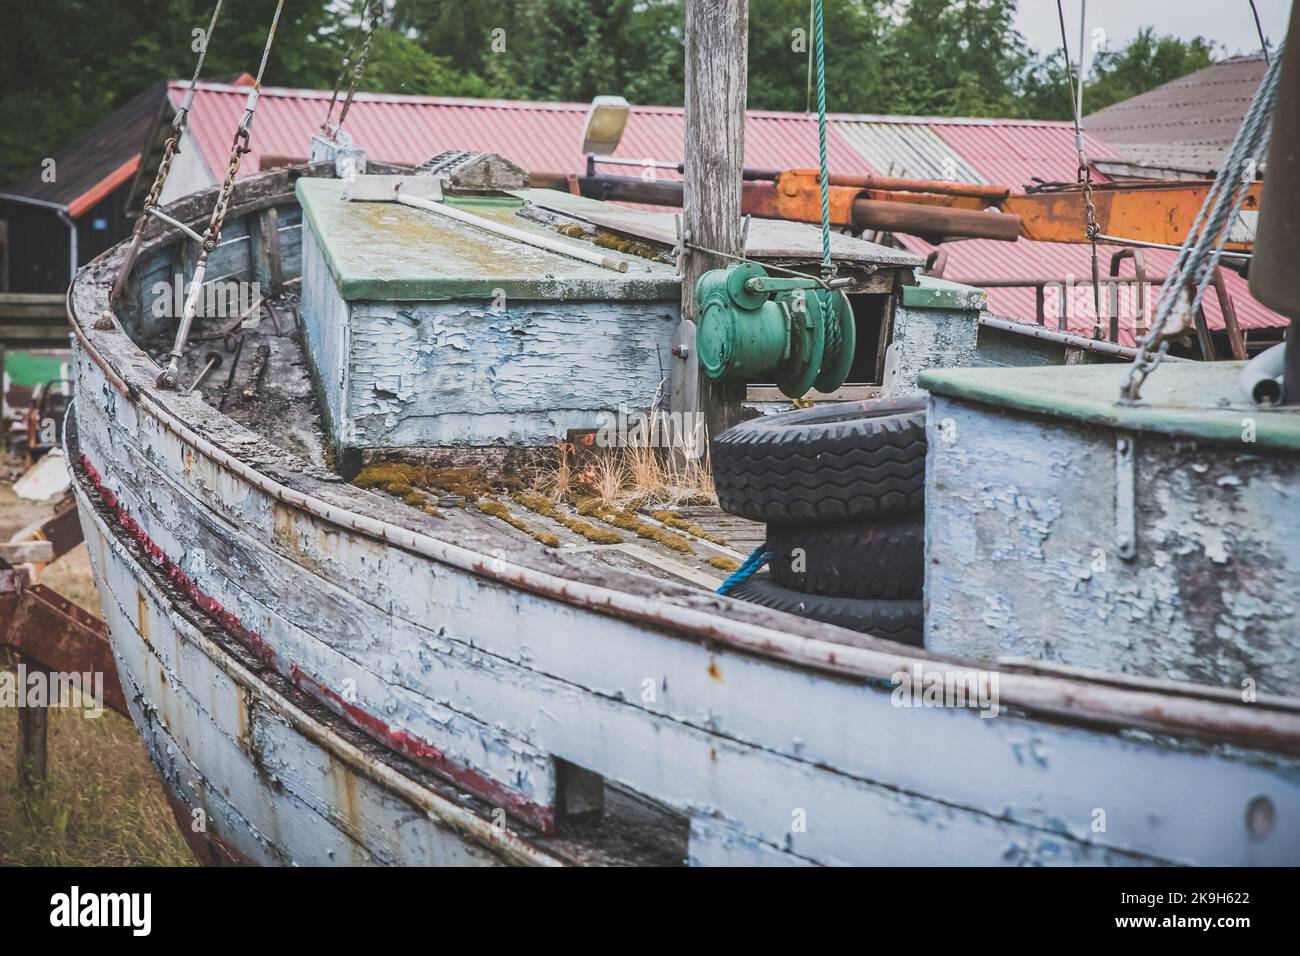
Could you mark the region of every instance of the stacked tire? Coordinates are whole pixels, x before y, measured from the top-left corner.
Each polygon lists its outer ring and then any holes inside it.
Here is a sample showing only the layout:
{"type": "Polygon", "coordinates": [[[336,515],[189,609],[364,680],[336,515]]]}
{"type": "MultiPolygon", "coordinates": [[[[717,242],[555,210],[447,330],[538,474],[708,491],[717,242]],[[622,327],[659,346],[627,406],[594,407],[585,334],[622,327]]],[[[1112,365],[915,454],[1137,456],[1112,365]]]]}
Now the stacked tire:
{"type": "Polygon", "coordinates": [[[924,398],[904,398],[827,405],[753,419],[726,431],[711,449],[718,502],[727,512],[767,524],[767,542],[772,554],[769,570],[750,577],[729,592],[732,597],[919,647],[923,628],[923,511],[926,446],[924,398]]]}

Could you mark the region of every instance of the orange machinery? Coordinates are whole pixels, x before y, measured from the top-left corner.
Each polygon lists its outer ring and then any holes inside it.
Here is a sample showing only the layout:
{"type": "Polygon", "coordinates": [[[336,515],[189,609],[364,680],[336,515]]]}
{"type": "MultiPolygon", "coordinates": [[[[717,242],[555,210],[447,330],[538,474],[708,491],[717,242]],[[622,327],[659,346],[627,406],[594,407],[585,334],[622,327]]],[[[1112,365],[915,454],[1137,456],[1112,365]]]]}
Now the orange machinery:
{"type": "MultiPolygon", "coordinates": [[[[869,176],[830,176],[829,215],[834,227],[903,232],[935,240],[947,238],[988,238],[1012,241],[1018,238],[1056,242],[1084,242],[1085,205],[1083,189],[1077,185],[1046,186],[1036,191],[1015,193],[1001,187],[936,180],[916,180],[869,176]]],[[[1187,235],[1211,184],[1210,180],[1095,184],[1092,189],[1098,227],[1107,242],[1178,246],[1187,235]]],[[[742,211],[758,217],[821,223],[821,206],[818,172],[809,168],[784,171],[746,169],[742,195],[742,211]]],[[[594,198],[672,206],[682,204],[682,182],[613,175],[571,176],[536,172],[530,177],[534,185],[562,189],[594,198]]],[[[1258,212],[1261,183],[1253,182],[1248,189],[1244,210],[1258,212]]],[[[1251,242],[1229,240],[1227,251],[1251,252],[1251,242]]]]}

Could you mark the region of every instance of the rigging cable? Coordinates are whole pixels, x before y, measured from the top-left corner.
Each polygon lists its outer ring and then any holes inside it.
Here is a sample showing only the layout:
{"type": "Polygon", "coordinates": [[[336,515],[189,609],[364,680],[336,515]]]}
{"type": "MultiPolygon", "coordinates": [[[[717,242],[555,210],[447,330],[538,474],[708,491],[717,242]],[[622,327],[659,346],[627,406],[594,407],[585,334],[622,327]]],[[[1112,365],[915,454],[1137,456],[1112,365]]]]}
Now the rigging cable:
{"type": "MultiPolygon", "coordinates": [[[[823,0],[813,0],[817,81],[819,149],[819,185],[821,212],[822,254],[821,278],[824,290],[834,278],[836,270],[832,263],[829,206],[829,174],[824,42],[823,0]]],[[[844,334],[841,325],[843,317],[840,311],[833,307],[833,296],[827,292],[817,292],[825,327],[825,349],[838,350],[844,334]]]]}
{"type": "Polygon", "coordinates": [[[114,282],[104,314],[97,322],[98,326],[104,329],[112,328],[112,306],[122,292],[143,240],[143,231],[149,219],[159,204],[162,190],[169,175],[174,156],[180,151],[180,141],[186,129],[189,114],[212,34],[221,11],[223,0],[216,0],[207,30],[204,34],[191,80],[181,105],[172,121],[172,133],[165,143],[162,157],[152,186],[144,201],[141,213],[134,227],[131,244],[122,261],[122,265],[114,282]]]}
{"type": "Polygon", "coordinates": [[[1097,247],[1098,240],[1101,236],[1097,221],[1092,188],[1091,169],[1086,157],[1082,131],[1083,67],[1084,52],[1083,42],[1086,20],[1086,0],[1081,0],[1079,73],[1077,89],[1074,80],[1070,60],[1062,0],[1057,0],[1058,13],[1065,70],[1073,104],[1073,119],[1077,164],[1077,183],[1082,189],[1085,211],[1085,237],[1090,246],[1095,325],[1094,338],[1101,338],[1100,280],[1097,247]]]}
{"type": "MultiPolygon", "coordinates": [[[[1138,352],[1121,388],[1121,400],[1128,403],[1139,400],[1141,386],[1167,353],[1170,340],[1184,333],[1191,325],[1211,282],[1233,224],[1237,221],[1260,162],[1267,151],[1282,59],[1279,55],[1272,59],[1174,263],[1169,270],[1160,290],[1151,327],[1138,345],[1138,352]],[[1176,315],[1176,324],[1166,331],[1166,323],[1176,315]]],[[[1283,41],[1276,50],[1280,54],[1286,45],[1283,41]]]]}
{"type": "Polygon", "coordinates": [[[815,27],[815,42],[817,77],[820,194],[823,262],[822,267],[823,277],[829,277],[833,272],[831,260],[829,213],[829,184],[826,105],[823,12],[823,0],[813,0],[815,27]]]}
{"type": "Polygon", "coordinates": [[[159,374],[155,383],[159,388],[175,388],[178,380],[179,365],[197,309],[209,256],[217,247],[242,157],[250,151],[250,135],[265,69],[267,65],[285,0],[278,0],[253,86],[246,100],[244,114],[236,128],[225,178],[213,206],[206,234],[202,237],[201,248],[185,302],[184,310],[167,366],[159,374]]]}
{"type": "Polygon", "coordinates": [[[1267,65],[1271,65],[1267,44],[1255,0],[1249,0],[1249,1],[1258,35],[1260,40],[1262,52],[1267,65]]]}
{"type": "Polygon", "coordinates": [[[369,0],[362,0],[361,8],[357,28],[353,35],[347,51],[342,60],[340,71],[336,79],[328,106],[327,113],[319,128],[328,135],[331,131],[330,122],[344,79],[347,75],[356,49],[358,38],[364,28],[364,24],[369,6],[369,0]]]}
{"type": "Polygon", "coordinates": [[[345,121],[354,97],[358,84],[364,75],[369,51],[378,28],[379,21],[384,15],[384,5],[382,0],[375,0],[371,8],[369,26],[359,54],[353,69],[353,75],[341,109],[339,121],[333,132],[341,129],[345,121]]]}

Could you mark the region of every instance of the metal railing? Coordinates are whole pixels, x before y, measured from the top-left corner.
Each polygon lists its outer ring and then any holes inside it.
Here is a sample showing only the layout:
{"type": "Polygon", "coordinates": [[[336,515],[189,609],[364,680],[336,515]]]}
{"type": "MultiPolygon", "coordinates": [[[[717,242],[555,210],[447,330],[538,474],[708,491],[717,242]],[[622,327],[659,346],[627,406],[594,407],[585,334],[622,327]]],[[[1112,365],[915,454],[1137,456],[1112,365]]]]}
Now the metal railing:
{"type": "MultiPolygon", "coordinates": [[[[1127,247],[1111,255],[1109,275],[1098,280],[1103,289],[1104,315],[1088,316],[1094,320],[1093,338],[1116,344],[1120,343],[1120,293],[1123,288],[1136,286],[1135,335],[1139,341],[1145,333],[1148,303],[1147,284],[1159,286],[1166,280],[1165,275],[1148,275],[1141,248],[1127,247]],[[1133,276],[1120,276],[1121,266],[1126,259],[1133,259],[1134,272],[1133,276]]],[[[1035,293],[1034,321],[1041,326],[1047,326],[1047,306],[1049,293],[1057,298],[1058,309],[1055,317],[1059,331],[1068,331],[1072,292],[1081,287],[1090,288],[1092,280],[1073,276],[995,277],[950,277],[944,275],[948,258],[946,249],[938,248],[926,257],[925,274],[981,288],[1018,288],[1033,289],[1035,293]]],[[[1232,357],[1242,361],[1248,356],[1232,300],[1225,283],[1221,267],[1215,267],[1211,280],[1224,322],[1224,327],[1232,357]]],[[[1203,309],[1198,309],[1194,318],[1198,344],[1204,360],[1213,361],[1216,357],[1216,351],[1203,309]]]]}

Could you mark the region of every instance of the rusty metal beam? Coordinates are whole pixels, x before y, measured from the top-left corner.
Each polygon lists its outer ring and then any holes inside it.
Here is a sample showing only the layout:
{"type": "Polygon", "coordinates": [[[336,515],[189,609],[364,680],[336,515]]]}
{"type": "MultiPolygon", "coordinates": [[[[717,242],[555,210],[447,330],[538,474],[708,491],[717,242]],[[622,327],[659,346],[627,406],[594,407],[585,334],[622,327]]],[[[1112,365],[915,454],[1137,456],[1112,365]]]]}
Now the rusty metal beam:
{"type": "MultiPolygon", "coordinates": [[[[1204,201],[1210,181],[1105,184],[1093,186],[1098,225],[1102,234],[1140,241],[1179,245],[1184,241],[1204,201]]],[[[1083,242],[1084,208],[1082,190],[1070,187],[1058,190],[1012,195],[1002,204],[1002,208],[1021,217],[1024,224],[1023,237],[1035,240],[1061,242],[1083,242]]],[[[1261,184],[1257,182],[1248,187],[1243,212],[1259,211],[1261,184]]],[[[1251,252],[1252,242],[1229,241],[1224,248],[1236,252],[1251,252]]]]}
{"type": "MultiPolygon", "coordinates": [[[[1014,241],[1022,230],[1017,216],[983,210],[983,201],[970,197],[909,192],[883,192],[875,194],[856,186],[830,186],[830,214],[832,226],[904,232],[931,238],[987,238],[1014,241]]],[[[775,181],[746,181],[742,187],[742,213],[758,217],[820,223],[820,191],[816,178],[801,174],[784,174],[775,181]]],[[[618,176],[570,177],[553,174],[531,174],[530,181],[537,186],[568,191],[575,186],[583,196],[596,199],[681,207],[683,200],[683,183],[675,181],[646,181],[636,177],[618,176]]]]}
{"type": "Polygon", "coordinates": [[[104,706],[129,717],[105,625],[91,614],[45,585],[26,583],[22,574],[11,568],[0,569],[0,646],[11,647],[26,659],[49,671],[103,674],[104,706]]]}
{"type": "MultiPolygon", "coordinates": [[[[1069,187],[1019,195],[988,185],[868,176],[831,176],[829,201],[833,226],[897,231],[933,238],[995,238],[1077,243],[1083,241],[1084,206],[1081,189],[1069,187]],[[910,205],[932,210],[953,210],[929,216],[902,207],[910,205]]],[[[1093,186],[1100,232],[1129,240],[1178,246],[1183,242],[1205,198],[1210,181],[1104,184],[1093,186]]],[[[816,170],[763,171],[743,184],[742,209],[749,215],[814,223],[820,222],[820,196],[816,170]]],[[[554,173],[533,173],[530,178],[534,186],[577,191],[590,198],[671,206],[682,204],[682,183],[674,181],[647,181],[630,176],[573,177],[554,173]]],[[[1243,208],[1247,213],[1259,211],[1260,183],[1249,186],[1243,208]]],[[[1249,253],[1254,245],[1248,241],[1228,241],[1227,251],[1249,253]]]]}

